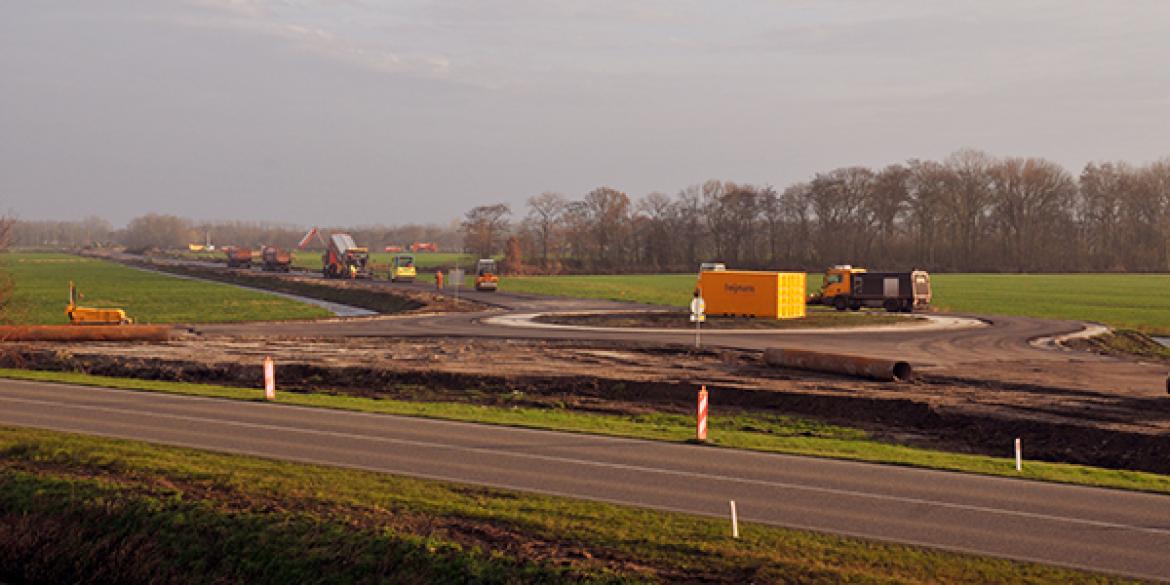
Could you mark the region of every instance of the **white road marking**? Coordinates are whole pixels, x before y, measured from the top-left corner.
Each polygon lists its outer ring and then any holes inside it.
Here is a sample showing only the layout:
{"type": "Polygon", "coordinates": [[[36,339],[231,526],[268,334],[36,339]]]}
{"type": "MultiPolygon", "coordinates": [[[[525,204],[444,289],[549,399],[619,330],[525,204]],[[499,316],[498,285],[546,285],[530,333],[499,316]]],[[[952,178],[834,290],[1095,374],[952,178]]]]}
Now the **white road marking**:
{"type": "Polygon", "coordinates": [[[907,504],[934,506],[943,508],[1103,528],[1128,530],[1170,537],[1170,529],[1146,527],[1127,524],[1013,510],[911,497],[869,493],[860,491],[727,476],[567,457],[510,452],[486,448],[462,446],[407,439],[400,439],[363,434],[300,428],[272,424],[222,420],[214,418],[149,412],[110,407],[70,404],[62,402],[4,397],[0,400],[25,404],[139,416],[146,414],[152,417],[199,423],[218,424],[237,427],[278,431],[448,450],[454,451],[613,469],[674,476],[692,479],[702,479],[867,499],[907,504]]]}

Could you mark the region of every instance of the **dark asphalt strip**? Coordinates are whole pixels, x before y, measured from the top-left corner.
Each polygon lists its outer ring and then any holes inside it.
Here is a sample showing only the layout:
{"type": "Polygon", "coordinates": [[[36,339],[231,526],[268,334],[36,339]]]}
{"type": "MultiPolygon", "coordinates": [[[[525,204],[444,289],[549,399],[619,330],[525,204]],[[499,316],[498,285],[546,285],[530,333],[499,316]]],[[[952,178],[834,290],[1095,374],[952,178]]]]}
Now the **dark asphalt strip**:
{"type": "Polygon", "coordinates": [[[297,461],[327,464],[723,517],[729,500],[736,499],[743,520],[1085,568],[1153,579],[1170,573],[1170,497],[1148,494],[848,462],[575,434],[287,406],[5,380],[0,382],[0,423],[129,438],[297,461]]]}

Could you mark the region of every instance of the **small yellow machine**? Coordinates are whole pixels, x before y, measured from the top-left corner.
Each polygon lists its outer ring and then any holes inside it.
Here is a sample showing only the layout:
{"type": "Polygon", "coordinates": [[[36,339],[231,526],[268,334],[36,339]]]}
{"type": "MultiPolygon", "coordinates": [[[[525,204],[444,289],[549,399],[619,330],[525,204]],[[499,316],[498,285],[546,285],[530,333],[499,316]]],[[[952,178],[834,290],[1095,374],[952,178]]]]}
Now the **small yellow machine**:
{"type": "Polygon", "coordinates": [[[113,308],[93,308],[77,306],[77,302],[81,297],[72,281],[69,282],[69,303],[64,311],[72,325],[119,325],[132,324],[133,320],[129,318],[124,310],[113,308]]]}
{"type": "Polygon", "coordinates": [[[498,289],[499,279],[497,266],[494,259],[481,259],[477,262],[475,282],[475,290],[480,291],[495,291],[498,289]]]}
{"type": "Polygon", "coordinates": [[[414,260],[414,256],[409,254],[398,254],[393,257],[389,278],[393,282],[412,282],[417,278],[417,273],[414,260]]]}

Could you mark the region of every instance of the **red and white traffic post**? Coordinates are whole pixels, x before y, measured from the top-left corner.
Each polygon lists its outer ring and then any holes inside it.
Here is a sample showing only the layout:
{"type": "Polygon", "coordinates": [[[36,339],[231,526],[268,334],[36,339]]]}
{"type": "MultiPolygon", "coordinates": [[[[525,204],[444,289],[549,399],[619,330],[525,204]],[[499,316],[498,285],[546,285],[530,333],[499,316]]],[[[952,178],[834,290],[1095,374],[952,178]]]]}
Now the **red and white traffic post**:
{"type": "Polygon", "coordinates": [[[696,439],[699,441],[707,441],[708,415],[708,392],[704,384],[698,393],[697,406],[697,416],[696,439]]]}
{"type": "Polygon", "coordinates": [[[275,369],[274,362],[270,356],[266,356],[263,363],[264,380],[265,396],[266,400],[272,401],[276,399],[275,388],[275,369]]]}

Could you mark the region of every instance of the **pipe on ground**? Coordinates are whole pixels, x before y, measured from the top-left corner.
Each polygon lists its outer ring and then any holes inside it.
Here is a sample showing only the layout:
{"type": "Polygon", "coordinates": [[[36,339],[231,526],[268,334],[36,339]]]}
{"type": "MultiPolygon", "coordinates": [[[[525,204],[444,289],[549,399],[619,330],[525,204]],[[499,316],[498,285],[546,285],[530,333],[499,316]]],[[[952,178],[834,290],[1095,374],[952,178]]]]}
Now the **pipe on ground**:
{"type": "Polygon", "coordinates": [[[44,326],[0,326],[0,341],[24,342],[33,341],[67,342],[88,341],[166,341],[170,339],[172,329],[168,326],[136,325],[48,325],[44,326]]]}
{"type": "Polygon", "coordinates": [[[804,350],[777,348],[764,350],[764,359],[767,364],[774,366],[859,377],[882,381],[908,381],[913,379],[913,370],[908,362],[819,352],[804,350]]]}

